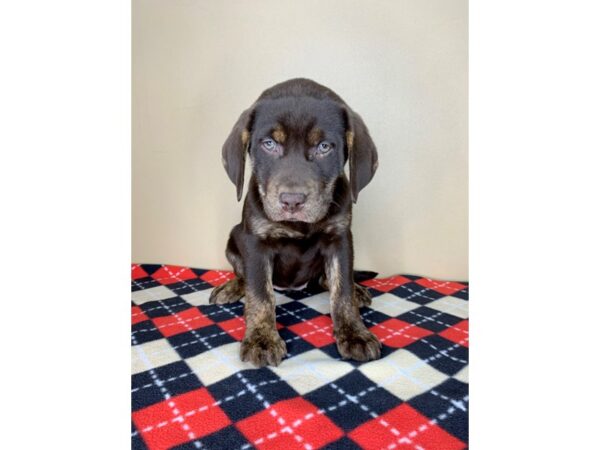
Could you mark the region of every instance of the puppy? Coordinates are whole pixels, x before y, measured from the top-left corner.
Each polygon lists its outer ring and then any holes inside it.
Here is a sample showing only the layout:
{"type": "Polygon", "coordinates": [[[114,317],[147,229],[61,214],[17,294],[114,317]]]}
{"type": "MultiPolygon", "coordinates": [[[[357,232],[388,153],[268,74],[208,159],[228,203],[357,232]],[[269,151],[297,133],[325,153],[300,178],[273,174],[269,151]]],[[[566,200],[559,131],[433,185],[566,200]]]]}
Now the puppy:
{"type": "Polygon", "coordinates": [[[380,358],[381,343],[365,326],[359,314],[359,307],[371,303],[370,293],[353,281],[353,246],[351,229],[352,203],[356,201],[360,190],[370,182],[377,168],[378,160],[376,148],[362,119],[333,91],[309,79],[292,79],[265,90],[253,105],[242,113],[224,144],[222,151],[222,162],[229,177],[236,187],[238,202],[242,195],[246,154],[251,160],[252,172],[243,208],[242,221],[232,229],[226,248],[226,257],[233,267],[236,278],[214,289],[210,298],[211,304],[227,304],[245,297],[246,333],[241,345],[240,358],[257,366],[278,365],[286,354],[286,346],[276,329],[274,286],[281,288],[301,288],[309,282],[319,282],[330,292],[331,314],[338,351],[343,358],[364,361],[380,358]],[[349,160],[349,181],[343,170],[349,160]]]}

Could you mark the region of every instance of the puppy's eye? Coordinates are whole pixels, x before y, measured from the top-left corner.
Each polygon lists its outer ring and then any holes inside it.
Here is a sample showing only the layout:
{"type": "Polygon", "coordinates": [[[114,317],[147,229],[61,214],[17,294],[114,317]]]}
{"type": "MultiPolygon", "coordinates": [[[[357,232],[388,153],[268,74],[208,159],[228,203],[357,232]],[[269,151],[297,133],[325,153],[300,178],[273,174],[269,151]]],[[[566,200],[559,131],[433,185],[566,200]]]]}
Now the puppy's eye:
{"type": "Polygon", "coordinates": [[[333,144],[324,141],[320,143],[319,144],[317,148],[317,152],[322,155],[329,153],[333,148],[333,144]]]}
{"type": "Polygon", "coordinates": [[[271,152],[276,150],[277,145],[275,141],[271,139],[264,139],[261,144],[264,150],[271,152]]]}

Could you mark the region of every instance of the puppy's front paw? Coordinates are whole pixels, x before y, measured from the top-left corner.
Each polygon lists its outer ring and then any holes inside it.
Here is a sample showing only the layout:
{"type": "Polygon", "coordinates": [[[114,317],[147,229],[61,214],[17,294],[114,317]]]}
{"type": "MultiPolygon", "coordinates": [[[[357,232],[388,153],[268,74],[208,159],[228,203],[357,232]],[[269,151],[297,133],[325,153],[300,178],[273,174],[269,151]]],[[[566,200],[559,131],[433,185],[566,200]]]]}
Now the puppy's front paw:
{"type": "Polygon", "coordinates": [[[355,286],[354,295],[356,300],[359,307],[370,306],[372,302],[372,298],[370,293],[366,287],[359,284],[355,282],[355,286]]]}
{"type": "Polygon", "coordinates": [[[339,352],[343,359],[351,359],[359,361],[367,361],[381,358],[381,344],[375,335],[366,329],[359,330],[353,329],[341,333],[337,333],[337,347],[339,352]]]}
{"type": "Polygon", "coordinates": [[[270,332],[256,332],[247,337],[242,341],[240,353],[241,360],[249,362],[258,367],[267,365],[278,366],[283,358],[287,354],[286,344],[276,331],[274,330],[270,332]]]}
{"type": "Polygon", "coordinates": [[[239,300],[245,295],[243,283],[237,278],[234,278],[221,285],[214,288],[210,295],[209,300],[209,304],[225,304],[235,302],[239,300]]]}

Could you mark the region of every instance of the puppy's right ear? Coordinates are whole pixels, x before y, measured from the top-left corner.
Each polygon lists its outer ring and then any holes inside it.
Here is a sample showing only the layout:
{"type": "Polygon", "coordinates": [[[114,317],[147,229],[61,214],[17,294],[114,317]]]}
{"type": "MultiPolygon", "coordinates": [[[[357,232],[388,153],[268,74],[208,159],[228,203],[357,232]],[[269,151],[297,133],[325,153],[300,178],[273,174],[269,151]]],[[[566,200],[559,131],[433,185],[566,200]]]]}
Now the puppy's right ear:
{"type": "Polygon", "coordinates": [[[243,112],[234,126],[223,146],[222,151],[222,162],[229,177],[236,187],[237,193],[237,201],[241,199],[242,195],[244,180],[245,161],[250,143],[251,129],[254,112],[254,106],[243,112]]]}

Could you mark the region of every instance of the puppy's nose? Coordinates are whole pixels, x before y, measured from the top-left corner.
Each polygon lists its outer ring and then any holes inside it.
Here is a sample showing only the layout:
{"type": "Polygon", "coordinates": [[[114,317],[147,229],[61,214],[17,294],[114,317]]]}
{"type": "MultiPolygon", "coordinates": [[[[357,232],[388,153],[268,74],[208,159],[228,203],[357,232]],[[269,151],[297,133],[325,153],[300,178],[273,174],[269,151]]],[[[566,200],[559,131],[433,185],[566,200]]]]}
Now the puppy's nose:
{"type": "Polygon", "coordinates": [[[284,211],[290,212],[294,212],[300,208],[304,204],[306,200],[306,195],[302,193],[281,193],[279,197],[280,202],[284,211]]]}

